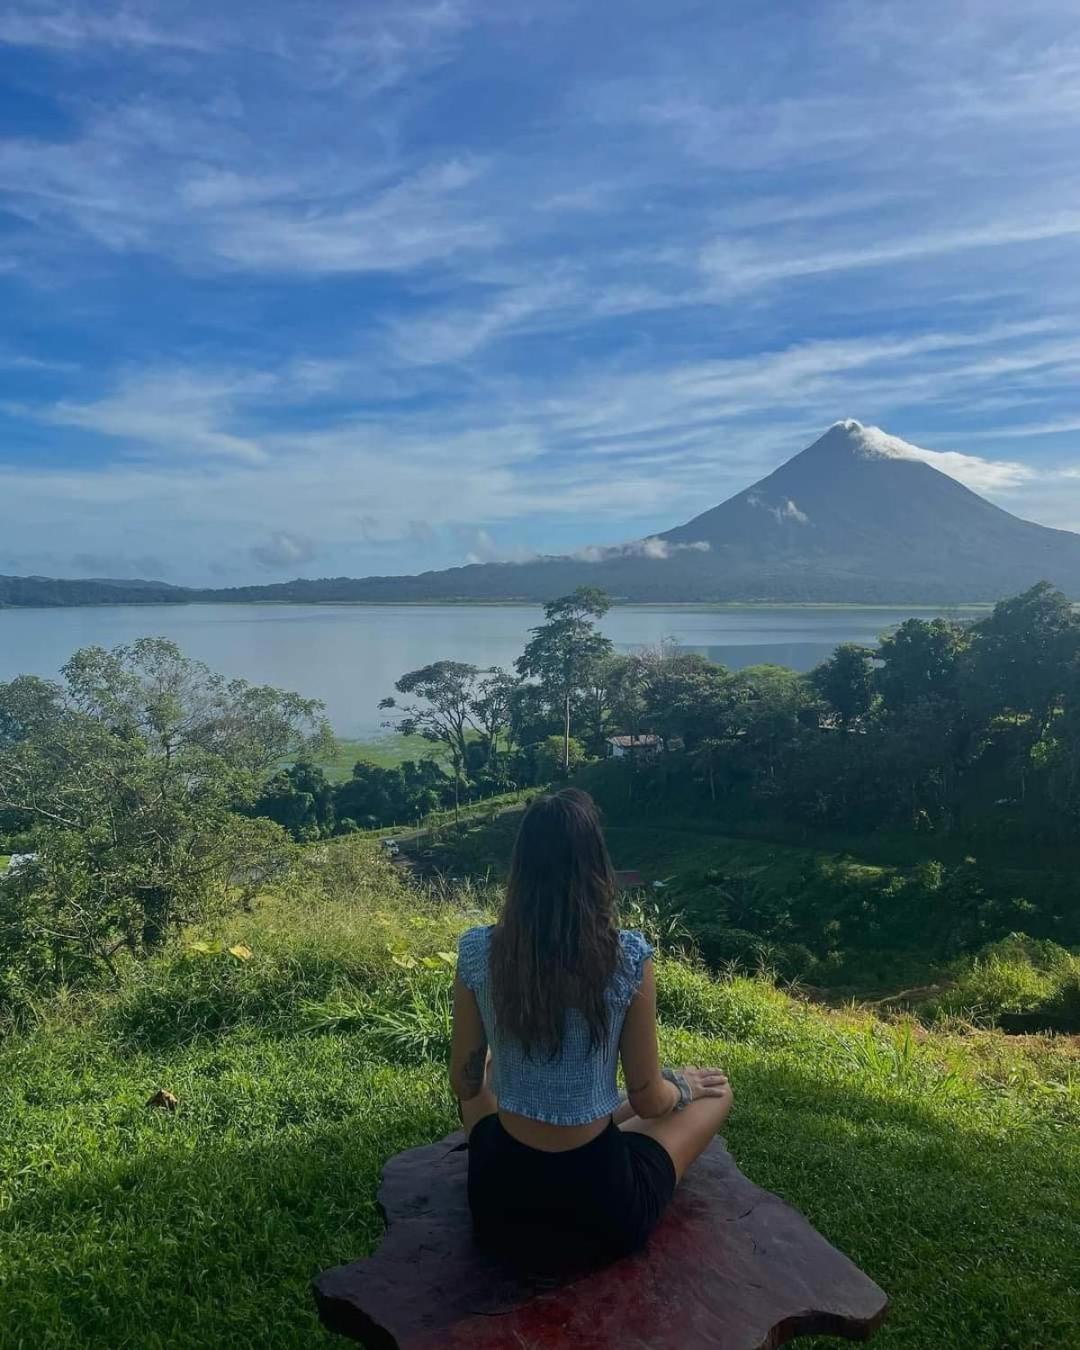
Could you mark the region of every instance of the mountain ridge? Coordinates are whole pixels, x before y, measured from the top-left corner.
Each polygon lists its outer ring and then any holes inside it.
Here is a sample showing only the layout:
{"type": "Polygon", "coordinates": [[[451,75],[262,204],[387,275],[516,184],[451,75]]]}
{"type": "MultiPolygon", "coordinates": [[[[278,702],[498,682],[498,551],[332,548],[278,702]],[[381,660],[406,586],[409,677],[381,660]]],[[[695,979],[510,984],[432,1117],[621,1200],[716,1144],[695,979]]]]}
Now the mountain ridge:
{"type": "Polygon", "coordinates": [[[479,563],[409,575],[323,578],[220,589],[179,587],[157,582],[89,581],[0,577],[0,605],[162,603],[508,601],[543,602],[583,584],[599,586],[619,601],[649,603],[735,602],[941,604],[993,601],[1045,579],[1080,599],[1080,535],[1022,519],[997,506],[927,462],[921,450],[881,430],[847,418],[756,483],[678,526],[630,543],[520,561],[479,563]]]}

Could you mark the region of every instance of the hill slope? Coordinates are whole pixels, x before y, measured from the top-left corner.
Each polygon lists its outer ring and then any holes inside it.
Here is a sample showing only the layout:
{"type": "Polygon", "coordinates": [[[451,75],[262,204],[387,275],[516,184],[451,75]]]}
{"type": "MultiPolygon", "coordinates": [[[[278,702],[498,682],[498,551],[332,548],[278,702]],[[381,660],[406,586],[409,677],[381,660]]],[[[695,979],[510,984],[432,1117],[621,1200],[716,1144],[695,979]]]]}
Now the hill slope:
{"type": "Polygon", "coordinates": [[[0,607],[54,607],[121,604],[176,603],[190,598],[189,591],[157,581],[98,579],[60,579],[36,576],[26,577],[0,575],[0,607]]]}
{"type": "MultiPolygon", "coordinates": [[[[375,1202],[380,1169],[388,1156],[457,1127],[446,1071],[450,969],[435,954],[453,947],[457,930],[476,921],[476,893],[427,903],[358,839],[337,844],[333,868],[312,857],[299,890],[200,935],[225,942],[182,946],[126,973],[121,991],[37,1008],[40,1025],[0,1041],[0,1346],[52,1347],[305,1348],[330,1345],[316,1321],[308,1283],[317,1270],[369,1253],[382,1230],[375,1202]],[[174,1113],[148,1110],[144,1103],[161,1087],[180,1098],[174,1113]],[[436,968],[403,969],[400,953],[429,959],[436,968]],[[251,949],[246,961],[226,950],[235,941],[251,949]]],[[[1080,1237],[1080,1122],[1075,1053],[1065,1044],[1011,1043],[999,1035],[912,1034],[864,1013],[829,1014],[755,979],[713,981],[687,963],[663,956],[657,980],[665,1060],[724,1064],[735,1086],[736,1106],[726,1134],[737,1161],[754,1181],[785,1196],[888,1290],[894,1305],[877,1344],[884,1350],[966,1350],[978,1346],[1070,1346],[1080,1343],[1075,1254],[1080,1237]]]]}
{"type": "Polygon", "coordinates": [[[182,590],[148,583],[58,582],[35,578],[0,578],[0,604],[113,603],[196,600],[221,602],[503,600],[545,601],[583,584],[599,586],[619,600],[663,602],[775,601],[884,603],[994,601],[1046,579],[1080,599],[1080,535],[1028,522],[995,506],[920,458],[920,450],[850,419],[833,425],[820,439],[761,481],[676,528],[623,546],[589,549],[570,557],[542,557],[525,562],[477,564],[416,575],[308,580],[221,590],[182,590]]]}

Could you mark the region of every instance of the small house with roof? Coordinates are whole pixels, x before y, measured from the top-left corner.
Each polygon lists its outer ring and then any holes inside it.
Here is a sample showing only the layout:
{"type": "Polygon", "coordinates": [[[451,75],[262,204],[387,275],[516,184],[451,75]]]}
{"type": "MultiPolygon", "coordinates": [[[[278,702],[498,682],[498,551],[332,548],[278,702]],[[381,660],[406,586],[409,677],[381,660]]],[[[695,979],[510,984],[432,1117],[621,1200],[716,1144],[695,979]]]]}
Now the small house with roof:
{"type": "Polygon", "coordinates": [[[612,758],[619,758],[631,755],[654,757],[664,749],[664,743],[661,737],[651,732],[637,735],[615,735],[607,738],[607,757],[612,758]]]}

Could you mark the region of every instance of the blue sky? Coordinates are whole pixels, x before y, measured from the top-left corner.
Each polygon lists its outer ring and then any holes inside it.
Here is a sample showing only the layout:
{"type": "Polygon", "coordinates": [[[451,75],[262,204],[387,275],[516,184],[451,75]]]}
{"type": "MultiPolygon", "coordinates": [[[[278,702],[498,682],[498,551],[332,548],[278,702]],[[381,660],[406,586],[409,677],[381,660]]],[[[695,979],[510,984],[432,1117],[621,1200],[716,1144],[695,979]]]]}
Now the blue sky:
{"type": "Polygon", "coordinates": [[[1008,508],[1046,523],[1080,530],[1080,14],[1073,0],[721,4],[592,0],[145,2],[6,0],[0,25],[0,572],[132,576],[224,585],[297,576],[387,573],[630,540],[673,525],[748,485],[844,416],[872,423],[934,452],[931,460],[1008,508]]]}

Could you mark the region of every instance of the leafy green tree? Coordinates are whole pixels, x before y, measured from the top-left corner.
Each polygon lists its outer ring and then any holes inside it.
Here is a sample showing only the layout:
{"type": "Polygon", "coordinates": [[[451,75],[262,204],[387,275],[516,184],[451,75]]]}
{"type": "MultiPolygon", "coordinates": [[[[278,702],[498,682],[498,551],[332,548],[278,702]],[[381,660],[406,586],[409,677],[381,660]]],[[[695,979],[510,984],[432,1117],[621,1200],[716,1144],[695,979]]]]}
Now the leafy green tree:
{"type": "Polygon", "coordinates": [[[733,711],[741,696],[726,668],[711,662],[701,654],[668,648],[662,650],[646,666],[643,691],[646,725],[667,740],[681,740],[689,751],[707,740],[723,741],[733,733],[733,711]]]}
{"type": "Polygon", "coordinates": [[[545,623],[531,630],[532,635],[516,665],[520,676],[536,679],[551,703],[560,707],[563,715],[563,772],[569,772],[573,712],[599,665],[614,651],[611,641],[598,632],[594,621],[604,616],[610,607],[610,600],[602,590],[580,586],[573,593],[545,604],[545,623]]]}
{"type": "Polygon", "coordinates": [[[478,730],[474,705],[482,696],[482,677],[494,672],[482,672],[476,665],[443,660],[406,673],[394,685],[398,693],[420,701],[400,705],[393,696],[385,698],[379,704],[381,709],[397,709],[401,716],[388,724],[402,735],[421,735],[430,742],[445,745],[452,766],[458,794],[464,778],[469,735],[478,730]]]}
{"type": "Polygon", "coordinates": [[[988,695],[993,711],[1025,716],[1030,721],[1032,741],[1040,739],[1061,705],[1072,666],[1080,654],[1080,618],[1065,595],[1047,582],[1041,582],[1024,593],[997,603],[991,615],[974,626],[970,652],[969,668],[977,685],[988,695]]]}
{"type": "Polygon", "coordinates": [[[335,821],[334,785],[330,783],[321,767],[306,761],[301,761],[275,775],[266,783],[252,808],[253,815],[269,818],[282,826],[298,841],[312,840],[333,833],[335,821]]]}
{"type": "Polygon", "coordinates": [[[532,748],[533,780],[537,785],[546,785],[563,773],[576,768],[586,757],[585,747],[572,736],[568,745],[562,736],[552,735],[532,748]]]}
{"type": "Polygon", "coordinates": [[[741,770],[760,790],[772,793],[788,759],[819,726],[819,701],[807,682],[791,669],[773,665],[760,665],[747,668],[731,676],[732,691],[731,706],[741,770]]]}
{"type": "Polygon", "coordinates": [[[332,743],[319,702],[217,675],[163,639],[147,639],[110,651],[92,647],[76,653],[63,669],[61,684],[24,677],[0,688],[0,809],[17,811],[34,820],[37,860],[0,884],[0,948],[10,964],[38,977],[68,978],[97,963],[115,971],[115,958],[124,946],[134,953],[153,951],[175,929],[214,908],[249,898],[285,858],[285,839],[278,827],[237,814],[253,805],[266,772],[283,758],[323,751],[332,743]]]}
{"type": "Polygon", "coordinates": [[[397,768],[386,768],[358,760],[349,779],[337,785],[335,796],[335,811],[339,819],[349,818],[370,827],[393,824],[409,817],[405,806],[401,771],[397,768]]]}
{"type": "Polygon", "coordinates": [[[710,799],[715,802],[716,798],[716,780],[719,772],[722,768],[729,753],[729,747],[721,740],[713,738],[706,738],[699,743],[691,758],[696,769],[705,777],[709,787],[710,799]]]}
{"type": "Polygon", "coordinates": [[[859,644],[845,643],[837,647],[833,656],[810,672],[809,682],[834,711],[842,727],[848,730],[869,712],[873,702],[874,692],[873,651],[859,644]]]}
{"type": "Polygon", "coordinates": [[[527,681],[518,682],[510,695],[509,718],[506,737],[520,754],[522,748],[534,745],[560,729],[561,717],[551,706],[540,684],[527,681]]]}
{"type": "Polygon", "coordinates": [[[606,708],[611,722],[620,732],[636,736],[652,728],[648,723],[648,684],[649,668],[646,660],[640,653],[624,656],[613,656],[607,664],[606,708]]]}
{"type": "Polygon", "coordinates": [[[924,700],[942,700],[955,703],[959,700],[962,659],[971,642],[971,626],[936,618],[932,620],[910,619],[899,625],[895,631],[882,637],[876,654],[880,664],[875,673],[875,684],[887,713],[898,713],[924,700]]]}
{"type": "Polygon", "coordinates": [[[387,768],[360,761],[355,764],[349,779],[337,785],[334,795],[334,809],[338,820],[349,819],[372,827],[402,823],[424,817],[455,799],[455,782],[433,758],[428,757],[415,761],[405,761],[399,766],[387,768]]]}
{"type": "Polygon", "coordinates": [[[473,723],[479,733],[483,749],[485,767],[490,772],[494,770],[499,755],[500,741],[504,742],[507,749],[511,749],[511,714],[512,702],[518,683],[510,674],[494,667],[479,682],[470,707],[473,723]]]}

